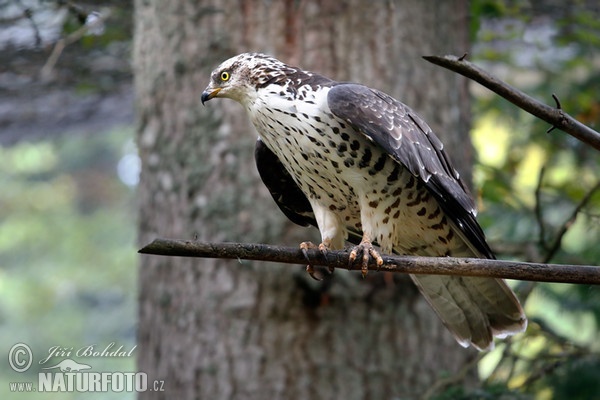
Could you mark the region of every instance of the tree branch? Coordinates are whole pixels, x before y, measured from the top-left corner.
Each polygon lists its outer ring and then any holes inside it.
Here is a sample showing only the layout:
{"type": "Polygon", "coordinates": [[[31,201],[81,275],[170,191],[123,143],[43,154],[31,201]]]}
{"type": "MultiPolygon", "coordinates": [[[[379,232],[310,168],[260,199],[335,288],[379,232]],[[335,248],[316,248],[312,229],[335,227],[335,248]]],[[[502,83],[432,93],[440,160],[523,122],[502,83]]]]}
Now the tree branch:
{"type": "Polygon", "coordinates": [[[570,227],[574,224],[579,214],[583,209],[589,202],[596,191],[600,190],[600,181],[598,181],[574,209],[569,217],[565,221],[562,225],[555,238],[551,246],[547,249],[548,253],[543,261],[548,263],[560,249],[563,238],[568,231],[570,227]]]}
{"type": "Polygon", "coordinates": [[[103,14],[95,13],[92,19],[88,20],[92,13],[85,13],[77,7],[67,2],[70,11],[75,12],[80,21],[83,19],[82,26],[78,29],[70,34],[66,37],[59,40],[55,45],[52,52],[39,73],[43,80],[49,80],[52,74],[54,68],[65,48],[81,39],[85,35],[96,30],[100,30],[103,31],[104,22],[110,15],[110,11],[106,10],[103,14]]]}
{"type": "MultiPolygon", "coordinates": [[[[451,70],[479,83],[529,113],[551,124],[553,128],[557,128],[600,151],[600,134],[594,130],[581,123],[563,111],[560,107],[560,103],[557,101],[557,107],[552,107],[542,103],[537,100],[491,75],[470,62],[464,60],[464,56],[460,58],[450,55],[446,56],[425,56],[424,59],[432,63],[451,70]]],[[[556,95],[552,95],[555,100],[557,100],[556,95]]]]}
{"type": "MultiPolygon", "coordinates": [[[[471,258],[401,256],[383,256],[384,263],[379,269],[371,259],[368,269],[373,270],[417,274],[457,275],[500,278],[534,281],[591,284],[600,284],[600,267],[592,266],[547,264],[471,258]]],[[[255,260],[306,265],[307,261],[300,249],[261,244],[229,243],[214,243],[174,239],[159,238],[141,249],[138,253],[168,256],[255,260]]],[[[351,270],[358,269],[358,265],[349,265],[349,251],[330,251],[324,254],[314,248],[307,253],[311,264],[351,270]]]]}

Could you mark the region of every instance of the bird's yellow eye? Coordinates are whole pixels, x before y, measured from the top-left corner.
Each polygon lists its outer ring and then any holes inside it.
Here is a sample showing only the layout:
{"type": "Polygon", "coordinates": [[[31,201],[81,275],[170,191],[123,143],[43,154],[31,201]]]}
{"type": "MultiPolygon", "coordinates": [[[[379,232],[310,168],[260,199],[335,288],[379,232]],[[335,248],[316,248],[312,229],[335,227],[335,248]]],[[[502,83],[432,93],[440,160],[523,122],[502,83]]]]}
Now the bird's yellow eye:
{"type": "Polygon", "coordinates": [[[226,71],[222,71],[224,72],[221,72],[220,77],[221,81],[225,82],[229,80],[230,78],[230,73],[226,71]]]}

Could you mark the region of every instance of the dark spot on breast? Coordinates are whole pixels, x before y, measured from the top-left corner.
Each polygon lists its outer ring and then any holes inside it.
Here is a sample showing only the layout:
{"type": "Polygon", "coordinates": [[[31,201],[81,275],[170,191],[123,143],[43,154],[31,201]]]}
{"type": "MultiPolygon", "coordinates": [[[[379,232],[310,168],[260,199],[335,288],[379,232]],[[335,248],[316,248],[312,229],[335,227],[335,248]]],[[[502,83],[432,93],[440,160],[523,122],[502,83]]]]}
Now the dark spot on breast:
{"type": "Polygon", "coordinates": [[[304,160],[308,161],[309,158],[307,154],[306,153],[302,153],[301,155],[304,159],[304,160]]]}
{"type": "Polygon", "coordinates": [[[423,202],[428,202],[430,200],[431,196],[429,191],[425,191],[424,193],[425,193],[422,199],[423,202]]]}
{"type": "Polygon", "coordinates": [[[393,170],[387,178],[387,182],[390,183],[394,182],[398,180],[401,166],[400,165],[396,163],[393,170]]]}
{"type": "Polygon", "coordinates": [[[354,165],[354,159],[350,158],[346,158],[344,161],[344,165],[349,168],[350,167],[354,165]]]}
{"type": "Polygon", "coordinates": [[[417,211],[417,215],[422,216],[424,216],[425,215],[427,211],[425,207],[423,207],[417,211]]]}
{"type": "Polygon", "coordinates": [[[368,203],[369,206],[373,208],[376,208],[378,206],[379,202],[376,200],[374,201],[372,201],[368,203]]]}
{"type": "Polygon", "coordinates": [[[360,162],[359,163],[359,168],[363,168],[368,166],[371,160],[372,154],[372,153],[369,147],[366,147],[360,162]]]}
{"type": "Polygon", "coordinates": [[[340,131],[338,127],[333,127],[332,130],[334,134],[339,134],[339,130],[340,131]]]}
{"type": "Polygon", "coordinates": [[[429,220],[434,219],[438,217],[441,211],[441,208],[437,207],[434,212],[429,215],[428,218],[429,220]]]}
{"type": "Polygon", "coordinates": [[[373,168],[374,168],[375,171],[380,171],[384,168],[386,161],[388,158],[387,154],[382,154],[378,159],[373,168]]]}
{"type": "Polygon", "coordinates": [[[426,201],[427,196],[427,192],[423,191],[419,191],[417,194],[417,197],[413,200],[408,202],[407,205],[407,206],[412,207],[418,205],[422,202],[426,201]]]}
{"type": "Polygon", "coordinates": [[[341,138],[345,141],[348,141],[350,137],[349,137],[348,133],[344,132],[341,134],[341,138]]]}
{"type": "Polygon", "coordinates": [[[356,151],[360,148],[360,144],[358,140],[353,140],[351,144],[350,145],[350,149],[354,151],[356,151]]]}
{"type": "Polygon", "coordinates": [[[439,230],[443,229],[446,224],[447,226],[447,221],[445,215],[440,221],[439,223],[431,225],[430,228],[435,230],[439,230]]]}
{"type": "Polygon", "coordinates": [[[400,204],[400,197],[398,197],[393,203],[388,206],[389,207],[385,209],[384,213],[387,214],[391,213],[393,208],[395,208],[399,206],[400,204]]]}

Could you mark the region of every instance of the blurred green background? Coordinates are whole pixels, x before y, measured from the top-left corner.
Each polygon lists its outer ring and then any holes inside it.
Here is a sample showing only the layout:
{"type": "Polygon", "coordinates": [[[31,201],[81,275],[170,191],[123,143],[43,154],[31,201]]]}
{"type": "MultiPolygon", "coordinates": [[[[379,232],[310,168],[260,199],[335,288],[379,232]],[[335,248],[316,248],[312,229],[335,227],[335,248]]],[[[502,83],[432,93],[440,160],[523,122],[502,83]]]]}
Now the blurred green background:
{"type": "MultiPolygon", "coordinates": [[[[0,1],[0,232],[0,341],[3,360],[14,343],[28,343],[35,357],[45,356],[52,345],[76,349],[94,344],[100,349],[112,343],[128,350],[135,348],[137,251],[135,189],[139,167],[134,140],[134,119],[130,54],[132,27],[130,2],[19,1],[0,1]],[[85,36],[66,46],[53,68],[48,68],[48,61],[58,39],[72,37],[82,26],[77,10],[97,10],[107,17],[102,34],[85,36]]],[[[472,83],[474,97],[472,138],[479,157],[473,170],[482,226],[499,258],[541,262],[599,265],[600,261],[600,160],[599,153],[558,130],[547,133],[549,126],[472,83]]],[[[473,50],[470,59],[495,75],[550,105],[552,92],[558,96],[564,110],[597,131],[600,126],[600,5],[593,1],[476,1],[471,1],[473,50]]],[[[513,282],[531,319],[527,333],[501,343],[494,352],[482,355],[479,368],[483,383],[476,388],[451,387],[441,398],[478,398],[600,399],[600,288],[587,285],[536,284],[513,282]]],[[[9,381],[37,381],[38,368],[17,375],[6,362],[0,363],[0,398],[29,398],[33,395],[10,392],[9,381]]],[[[93,359],[94,370],[135,371],[135,357],[93,359]]],[[[76,393],[43,393],[43,399],[72,399],[84,397],[76,393]]],[[[97,398],[134,398],[134,393],[103,393],[97,398]]]]}

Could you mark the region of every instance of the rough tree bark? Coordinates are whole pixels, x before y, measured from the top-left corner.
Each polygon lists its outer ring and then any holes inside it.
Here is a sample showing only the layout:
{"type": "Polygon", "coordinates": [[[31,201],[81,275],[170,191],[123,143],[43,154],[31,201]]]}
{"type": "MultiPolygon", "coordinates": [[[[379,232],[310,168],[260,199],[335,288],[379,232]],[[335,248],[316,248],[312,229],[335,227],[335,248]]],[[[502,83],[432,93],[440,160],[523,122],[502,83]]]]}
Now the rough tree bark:
{"type": "MultiPolygon", "coordinates": [[[[238,241],[296,245],[303,240],[318,241],[317,231],[295,227],[285,221],[257,178],[253,158],[254,132],[240,106],[224,100],[201,108],[199,98],[211,70],[222,60],[243,51],[262,51],[337,79],[361,82],[388,92],[416,109],[444,139],[460,169],[468,173],[471,155],[468,137],[468,104],[464,80],[422,61],[421,55],[468,51],[466,3],[462,1],[440,2],[365,2],[358,0],[286,1],[136,0],[134,59],[138,119],[137,138],[143,166],[139,191],[139,240],[142,245],[159,236],[220,241],[238,241]]],[[[384,274],[372,273],[363,281],[357,273],[338,271],[332,279],[316,284],[299,267],[296,273],[273,264],[252,263],[241,266],[226,260],[204,260],[142,256],[139,273],[139,370],[165,382],[165,392],[145,392],[139,398],[274,399],[346,399],[415,397],[440,377],[460,370],[475,352],[461,349],[408,281],[384,274]]]]}

